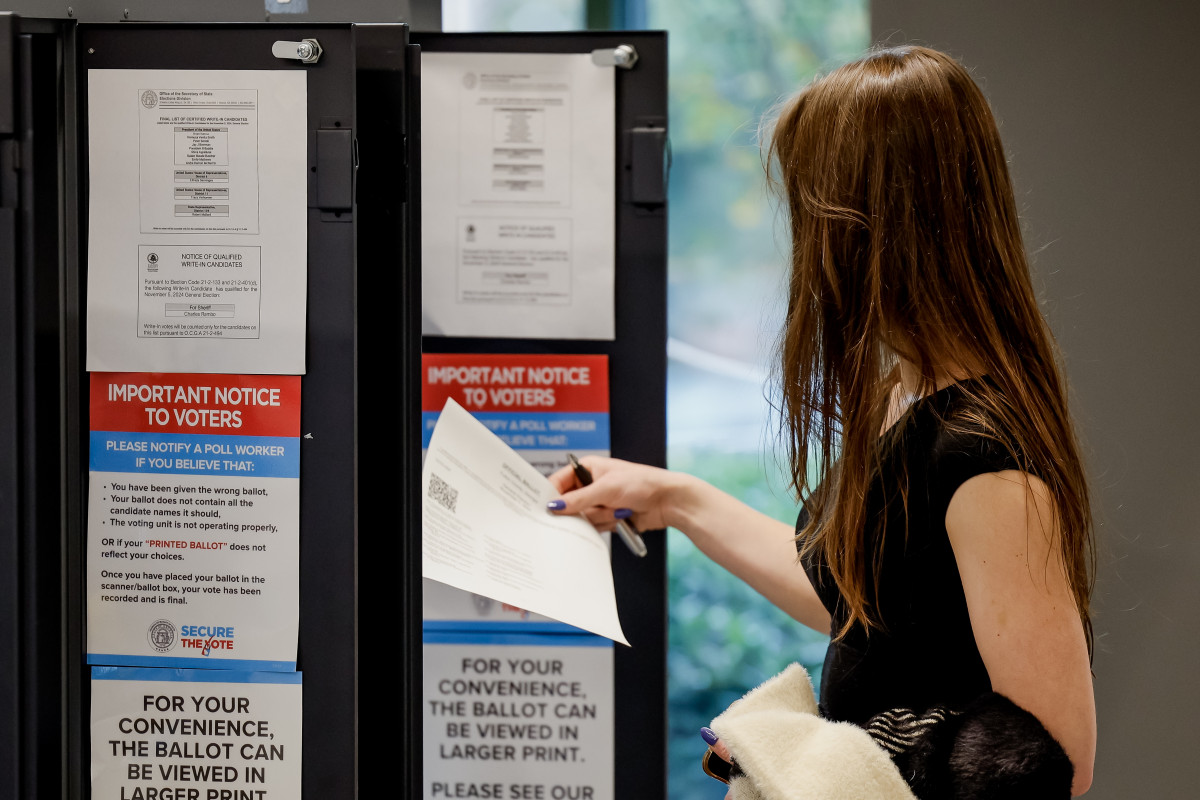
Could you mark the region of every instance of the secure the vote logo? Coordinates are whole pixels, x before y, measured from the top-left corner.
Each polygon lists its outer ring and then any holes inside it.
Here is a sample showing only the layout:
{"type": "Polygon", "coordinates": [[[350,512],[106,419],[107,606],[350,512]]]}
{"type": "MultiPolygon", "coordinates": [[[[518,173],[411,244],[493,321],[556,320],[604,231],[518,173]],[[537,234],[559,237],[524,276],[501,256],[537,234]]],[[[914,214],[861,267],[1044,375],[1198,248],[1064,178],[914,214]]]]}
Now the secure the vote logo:
{"type": "Polygon", "coordinates": [[[180,631],[180,643],[183,649],[200,650],[201,655],[206,657],[211,655],[214,650],[230,651],[234,650],[234,642],[235,630],[233,626],[195,625],[182,625],[180,631]]]}

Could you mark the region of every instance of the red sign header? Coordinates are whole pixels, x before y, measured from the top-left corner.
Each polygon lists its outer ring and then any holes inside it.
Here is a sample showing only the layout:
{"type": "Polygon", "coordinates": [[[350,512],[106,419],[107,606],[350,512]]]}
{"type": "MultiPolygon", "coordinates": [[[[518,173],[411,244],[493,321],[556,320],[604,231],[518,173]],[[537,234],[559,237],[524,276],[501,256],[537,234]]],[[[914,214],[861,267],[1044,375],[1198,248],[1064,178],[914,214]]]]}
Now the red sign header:
{"type": "Polygon", "coordinates": [[[112,431],[298,437],[300,424],[300,376],[205,374],[125,373],[91,373],[91,431],[112,431]]]}
{"type": "Polygon", "coordinates": [[[429,412],[441,412],[447,398],[452,397],[466,409],[473,412],[592,412],[605,413],[609,412],[608,361],[605,355],[580,355],[574,356],[542,355],[425,354],[422,358],[423,377],[422,410],[429,412]]]}

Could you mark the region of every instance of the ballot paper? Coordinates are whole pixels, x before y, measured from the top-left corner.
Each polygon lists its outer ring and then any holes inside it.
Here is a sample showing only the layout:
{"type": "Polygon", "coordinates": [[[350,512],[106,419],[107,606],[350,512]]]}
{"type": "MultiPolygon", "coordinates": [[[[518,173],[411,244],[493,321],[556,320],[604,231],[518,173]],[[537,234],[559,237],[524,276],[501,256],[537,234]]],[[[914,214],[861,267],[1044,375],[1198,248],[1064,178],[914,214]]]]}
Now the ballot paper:
{"type": "Polygon", "coordinates": [[[547,502],[559,496],[546,478],[451,398],[446,404],[431,437],[422,473],[423,521],[422,544],[422,576],[541,614],[628,645],[618,618],[608,545],[583,516],[555,516],[546,510],[547,502]]]}

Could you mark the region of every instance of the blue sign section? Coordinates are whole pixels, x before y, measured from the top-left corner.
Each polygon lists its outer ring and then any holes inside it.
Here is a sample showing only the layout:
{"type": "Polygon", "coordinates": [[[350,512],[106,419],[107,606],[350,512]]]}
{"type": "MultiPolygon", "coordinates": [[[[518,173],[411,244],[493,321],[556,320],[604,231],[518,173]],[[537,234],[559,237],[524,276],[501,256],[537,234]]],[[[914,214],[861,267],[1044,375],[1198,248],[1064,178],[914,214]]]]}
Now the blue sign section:
{"type": "Polygon", "coordinates": [[[136,668],[108,666],[93,666],[91,680],[126,680],[215,683],[302,684],[302,672],[281,673],[277,672],[241,671],[233,670],[136,668]]]}
{"type": "Polygon", "coordinates": [[[613,642],[603,637],[592,635],[535,634],[529,633],[472,633],[424,632],[422,639],[424,644],[461,644],[548,646],[559,647],[591,647],[596,648],[611,647],[613,642]]]}
{"type": "Polygon", "coordinates": [[[495,633],[519,631],[525,633],[548,634],[569,634],[594,635],[577,627],[556,621],[494,620],[423,620],[423,630],[428,633],[432,631],[443,632],[491,632],[495,633]]]}
{"type": "Polygon", "coordinates": [[[143,666],[153,666],[172,669],[193,669],[214,671],[233,670],[278,673],[296,671],[296,661],[239,660],[235,659],[215,659],[200,657],[170,657],[99,654],[87,653],[87,663],[91,665],[108,665],[124,667],[143,666]]]}
{"type": "Polygon", "coordinates": [[[215,475],[264,478],[299,478],[299,438],[246,436],[92,431],[90,441],[90,470],[96,472],[201,475],[215,475]]]}
{"type": "Polygon", "coordinates": [[[425,621],[423,625],[423,644],[459,644],[514,645],[568,647],[612,647],[613,641],[561,623],[500,622],[484,623],[446,621],[425,621]]]}
{"type": "MultiPolygon", "coordinates": [[[[471,412],[474,416],[513,449],[588,450],[610,450],[609,413],[554,413],[532,412],[518,413],[496,412],[471,412]]],[[[427,412],[422,413],[422,446],[427,449],[439,412],[427,412]]]]}

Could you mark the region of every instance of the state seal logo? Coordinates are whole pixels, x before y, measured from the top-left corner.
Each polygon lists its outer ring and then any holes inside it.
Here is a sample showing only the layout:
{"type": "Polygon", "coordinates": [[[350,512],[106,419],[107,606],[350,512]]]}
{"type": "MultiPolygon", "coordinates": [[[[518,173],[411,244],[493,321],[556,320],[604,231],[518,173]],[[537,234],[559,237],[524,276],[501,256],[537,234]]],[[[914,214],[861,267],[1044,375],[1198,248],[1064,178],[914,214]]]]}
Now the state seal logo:
{"type": "Polygon", "coordinates": [[[147,637],[148,642],[155,651],[163,653],[172,649],[176,642],[177,631],[173,623],[164,619],[160,619],[153,622],[148,628],[147,637]]]}
{"type": "Polygon", "coordinates": [[[148,109],[156,107],[158,103],[158,95],[152,90],[145,90],[141,95],[141,102],[144,107],[148,109]]]}

